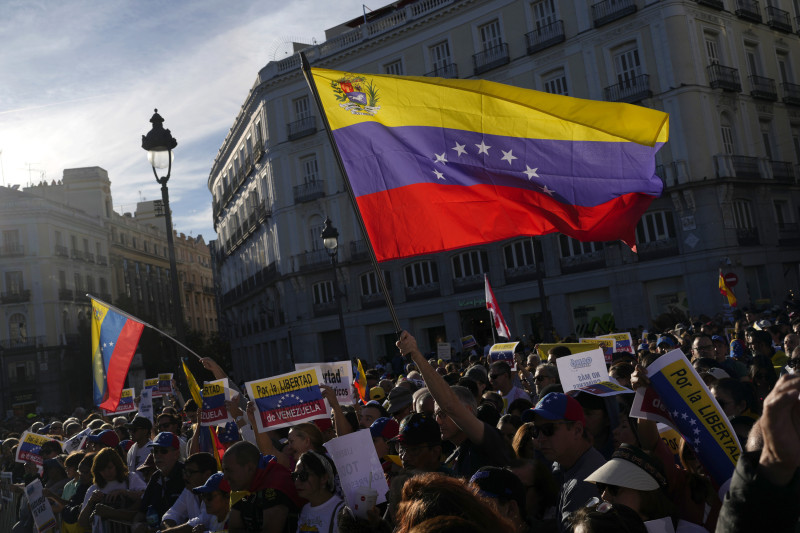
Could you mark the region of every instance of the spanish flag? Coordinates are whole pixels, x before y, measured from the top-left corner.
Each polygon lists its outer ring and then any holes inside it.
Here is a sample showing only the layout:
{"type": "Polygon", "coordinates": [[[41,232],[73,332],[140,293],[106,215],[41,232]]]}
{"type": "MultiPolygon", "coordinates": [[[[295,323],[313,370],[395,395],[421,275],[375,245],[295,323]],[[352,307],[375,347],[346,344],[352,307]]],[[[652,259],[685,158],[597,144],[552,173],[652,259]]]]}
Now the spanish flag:
{"type": "Polygon", "coordinates": [[[719,287],[719,290],[722,295],[727,297],[728,302],[731,307],[737,307],[737,301],[736,297],[733,292],[732,288],[726,282],[721,269],[719,271],[719,279],[718,283],[719,287]]]}
{"type": "Polygon", "coordinates": [[[118,406],[127,373],[143,330],[144,324],[114,308],[92,298],[92,320],[91,324],[92,348],[93,390],[94,404],[113,413],[118,406]]]}
{"type": "Polygon", "coordinates": [[[663,182],[655,173],[655,154],[668,139],[668,114],[631,104],[585,100],[486,81],[351,73],[317,68],[310,69],[310,84],[319,98],[378,262],[490,243],[522,235],[533,236],[559,232],[582,241],[622,241],[635,247],[635,226],[652,201],[662,195],[663,182]],[[480,216],[465,216],[465,209],[480,212],[480,216]]]}

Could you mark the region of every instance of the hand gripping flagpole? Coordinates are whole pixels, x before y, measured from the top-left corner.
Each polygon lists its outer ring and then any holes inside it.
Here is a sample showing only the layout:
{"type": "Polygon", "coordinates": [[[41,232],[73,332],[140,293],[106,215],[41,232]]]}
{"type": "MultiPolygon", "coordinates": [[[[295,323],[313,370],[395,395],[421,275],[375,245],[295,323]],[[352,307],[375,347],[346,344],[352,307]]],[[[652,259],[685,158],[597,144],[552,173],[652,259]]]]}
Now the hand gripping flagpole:
{"type": "Polygon", "coordinates": [[[161,330],[150,324],[125,312],[114,306],[92,295],[87,293],[86,296],[91,299],[101,304],[119,314],[129,319],[139,323],[155,331],[168,338],[183,348],[188,352],[196,356],[200,360],[203,358],[185,345],[171,336],[161,330]]]}
{"type": "Polygon", "coordinates": [[[321,117],[338,166],[358,221],[359,226],[366,241],[368,253],[378,282],[390,312],[398,338],[402,330],[397,314],[393,306],[389,290],[382,272],[378,264],[376,256],[350,182],[348,177],[337,145],[333,137],[332,131],[326,115],[314,80],[311,74],[310,65],[304,53],[299,52],[303,73],[315,100],[318,111],[321,117]]]}

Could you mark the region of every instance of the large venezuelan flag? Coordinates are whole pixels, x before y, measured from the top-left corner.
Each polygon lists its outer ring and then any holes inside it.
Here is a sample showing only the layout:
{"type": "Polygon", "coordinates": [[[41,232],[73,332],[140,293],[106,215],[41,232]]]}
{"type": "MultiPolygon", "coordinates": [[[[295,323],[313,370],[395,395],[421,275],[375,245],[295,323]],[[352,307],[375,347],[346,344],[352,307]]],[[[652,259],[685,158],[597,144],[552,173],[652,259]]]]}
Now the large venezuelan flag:
{"type": "Polygon", "coordinates": [[[608,241],[621,239],[634,247],[636,224],[653,199],[659,197],[664,186],[655,173],[654,155],[668,139],[668,115],[659,111],[627,104],[591,101],[523,89],[486,81],[354,74],[324,69],[310,69],[378,261],[460,248],[522,235],[538,235],[560,232],[583,241],[608,241]]]}
{"type": "Polygon", "coordinates": [[[112,412],[117,408],[131,361],[143,330],[143,324],[121,314],[109,306],[92,299],[92,349],[93,391],[95,405],[112,412]]]}

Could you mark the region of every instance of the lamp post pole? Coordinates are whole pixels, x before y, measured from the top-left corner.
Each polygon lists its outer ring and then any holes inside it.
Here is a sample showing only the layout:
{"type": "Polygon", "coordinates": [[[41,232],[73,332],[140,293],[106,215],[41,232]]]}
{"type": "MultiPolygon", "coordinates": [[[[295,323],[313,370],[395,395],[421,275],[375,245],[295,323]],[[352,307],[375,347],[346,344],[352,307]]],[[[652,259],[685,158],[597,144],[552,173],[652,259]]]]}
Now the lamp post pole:
{"type": "Polygon", "coordinates": [[[330,218],[326,218],[321,236],[326,250],[330,257],[334,276],[334,296],[337,302],[339,323],[341,334],[341,340],[343,353],[344,357],[349,358],[349,354],[346,337],[346,332],[344,322],[342,300],[343,292],[340,290],[337,278],[338,252],[338,230],[332,224],[330,218]]]}
{"type": "Polygon", "coordinates": [[[169,203],[168,182],[171,176],[171,166],[173,158],[172,150],[177,146],[177,142],[171,135],[169,130],[163,128],[164,119],[158,114],[156,109],[150,120],[153,126],[147,134],[142,136],[142,148],[148,152],[148,159],[151,163],[156,181],[161,185],[161,190],[167,236],[167,244],[170,267],[171,289],[173,304],[173,319],[177,341],[185,342],[183,318],[178,274],[176,261],[171,214],[169,203]],[[158,169],[167,168],[167,174],[159,178],[158,169]]]}

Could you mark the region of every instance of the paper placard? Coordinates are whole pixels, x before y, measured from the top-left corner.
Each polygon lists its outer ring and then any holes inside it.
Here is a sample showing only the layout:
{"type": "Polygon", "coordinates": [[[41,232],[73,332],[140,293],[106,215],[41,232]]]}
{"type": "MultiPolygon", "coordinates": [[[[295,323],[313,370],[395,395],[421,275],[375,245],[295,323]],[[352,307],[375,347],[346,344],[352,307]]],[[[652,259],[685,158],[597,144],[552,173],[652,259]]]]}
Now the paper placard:
{"type": "Polygon", "coordinates": [[[600,347],[603,351],[607,365],[613,364],[613,354],[616,341],[614,339],[604,338],[581,338],[578,340],[582,343],[591,344],[600,347]]]}
{"type": "Polygon", "coordinates": [[[39,533],[56,530],[57,528],[56,520],[49,502],[44,496],[40,479],[36,479],[25,487],[25,492],[35,524],[39,533]]]}
{"type": "Polygon", "coordinates": [[[291,426],[300,422],[329,417],[319,386],[322,381],[319,366],[309,368],[264,379],[245,383],[248,395],[255,403],[257,411],[256,421],[259,432],[291,426]]]}
{"type": "Polygon", "coordinates": [[[13,501],[13,494],[12,489],[13,481],[13,477],[11,472],[0,472],[0,499],[3,501],[13,501]]]}
{"type": "MultiPolygon", "coordinates": [[[[338,361],[340,362],[320,363],[296,363],[296,370],[303,370],[315,367],[319,367],[323,383],[332,388],[335,392],[337,399],[341,405],[349,405],[354,403],[353,386],[353,369],[351,361],[338,361]]],[[[328,406],[328,414],[330,414],[330,407],[328,406]]]]}
{"type": "Polygon", "coordinates": [[[505,361],[514,366],[514,352],[519,343],[520,342],[513,342],[511,343],[499,343],[492,345],[489,351],[489,355],[491,362],[501,361],[505,361]]]}
{"type": "Polygon", "coordinates": [[[57,440],[44,435],[24,431],[20,437],[15,460],[23,464],[29,461],[34,463],[41,469],[43,463],[43,459],[41,455],[41,447],[45,442],[57,440]]]}
{"type": "Polygon", "coordinates": [[[475,336],[469,335],[468,335],[461,338],[462,348],[464,350],[476,347],[477,346],[477,342],[474,337],[475,336]]]}
{"type": "Polygon", "coordinates": [[[560,380],[562,384],[564,392],[581,388],[605,381],[609,381],[609,377],[605,362],[605,357],[602,350],[597,348],[588,351],[569,356],[558,358],[556,361],[560,380]]]}
{"type": "MultiPolygon", "coordinates": [[[[580,353],[597,348],[597,344],[592,344],[581,342],[579,343],[541,343],[537,345],[537,350],[542,360],[547,362],[549,350],[557,346],[564,346],[568,348],[572,354],[580,353]]],[[[585,339],[581,339],[582,342],[585,339]]]]}
{"type": "Polygon", "coordinates": [[[159,398],[163,395],[159,389],[159,378],[150,378],[144,380],[143,385],[143,390],[147,389],[151,390],[151,399],[159,398]]]}
{"type": "Polygon", "coordinates": [[[616,333],[599,336],[598,338],[612,339],[615,341],[614,352],[620,352],[635,353],[633,346],[632,336],[628,331],[623,333],[616,333]]]}
{"type": "Polygon", "coordinates": [[[119,403],[113,412],[103,410],[107,415],[114,414],[123,414],[137,411],[134,401],[134,389],[132,388],[122,389],[119,403]]]}
{"type": "Polygon", "coordinates": [[[153,408],[152,401],[153,389],[143,389],[140,395],[140,400],[138,410],[138,415],[146,418],[151,421],[151,425],[154,421],[153,416],[153,408]]]}
{"type": "Polygon", "coordinates": [[[437,358],[446,361],[451,361],[451,347],[449,343],[437,343],[437,358]]]}
{"type": "Polygon", "coordinates": [[[173,373],[160,373],[158,376],[158,391],[162,394],[172,394],[172,385],[173,373]]]}
{"type": "Polygon", "coordinates": [[[617,383],[609,381],[602,381],[591,385],[577,389],[578,390],[591,394],[595,396],[604,397],[629,393],[633,395],[634,391],[622,386],[617,383]]]}
{"type": "Polygon", "coordinates": [[[233,420],[228,411],[224,401],[231,399],[231,393],[228,384],[228,378],[204,382],[202,393],[202,403],[200,415],[200,424],[204,426],[224,426],[233,420]]]}
{"type": "Polygon", "coordinates": [[[83,449],[84,443],[86,439],[91,433],[91,428],[87,428],[74,435],[67,440],[63,443],[62,448],[63,453],[68,454],[83,449]]]}
{"type": "Polygon", "coordinates": [[[335,438],[324,444],[334,462],[339,476],[342,489],[345,495],[345,499],[349,507],[354,508],[357,500],[356,494],[359,487],[370,487],[377,492],[377,505],[385,502],[389,488],[369,430],[364,429],[359,431],[335,438]]]}

